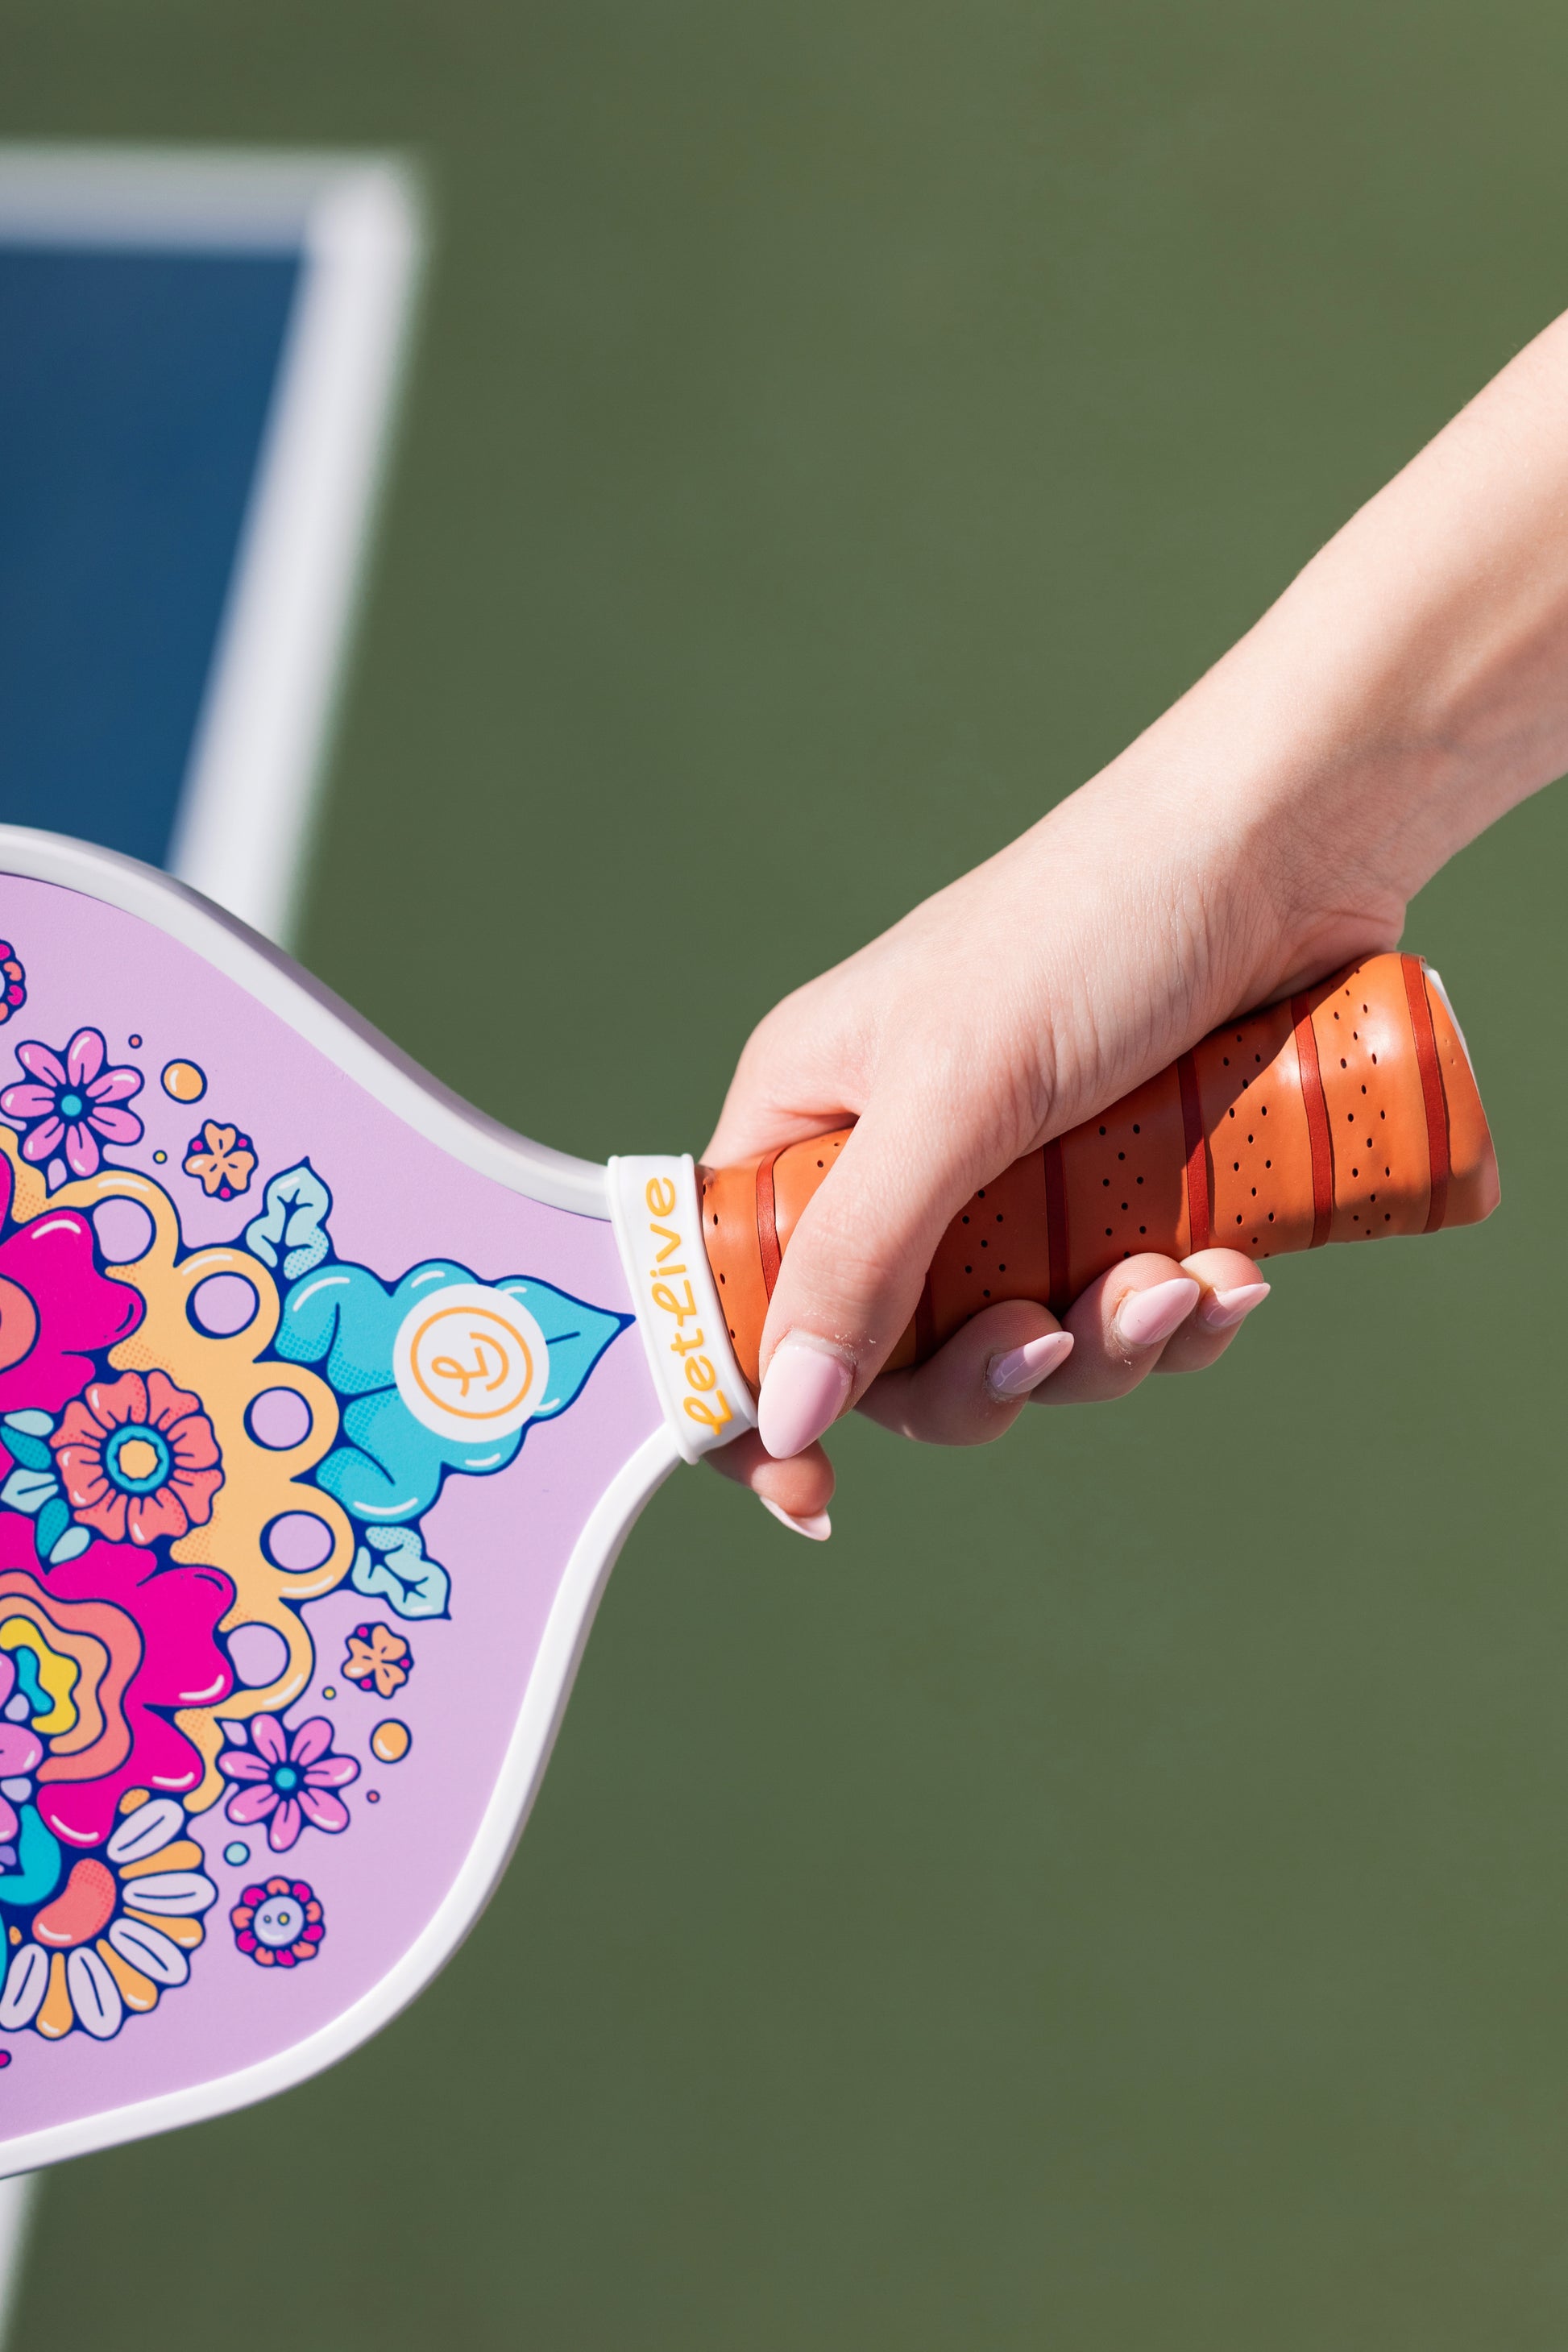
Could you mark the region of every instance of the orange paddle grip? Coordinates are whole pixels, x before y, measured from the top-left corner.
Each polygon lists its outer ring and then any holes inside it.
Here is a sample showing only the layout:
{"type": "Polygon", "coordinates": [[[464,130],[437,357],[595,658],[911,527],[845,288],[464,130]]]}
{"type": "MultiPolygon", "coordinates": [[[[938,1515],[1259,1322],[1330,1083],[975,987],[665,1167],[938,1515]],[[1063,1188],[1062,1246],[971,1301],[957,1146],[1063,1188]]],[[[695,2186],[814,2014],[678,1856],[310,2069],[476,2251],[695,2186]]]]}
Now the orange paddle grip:
{"type": "MultiPolygon", "coordinates": [[[[1317,1246],[1479,1223],[1500,1199],[1495,1152],[1467,1052],[1442,994],[1418,957],[1386,952],[1358,962],[1292,999],[1237,1018],[1105,1111],[1015,1163],[974,1193],[942,1237],[914,1319],[889,1358],[889,1368],[923,1360],[978,1310],[1006,1299],[1033,1298],[1058,1312],[1121,1259],[1149,1250],[1180,1259],[1208,1246],[1230,1246],[1257,1260],[1317,1246]]],[[[705,1241],[740,1365],[754,1390],[763,1327],[781,1262],[798,1219],[851,1131],[843,1128],[728,1169],[699,1171],[705,1241]]]]}

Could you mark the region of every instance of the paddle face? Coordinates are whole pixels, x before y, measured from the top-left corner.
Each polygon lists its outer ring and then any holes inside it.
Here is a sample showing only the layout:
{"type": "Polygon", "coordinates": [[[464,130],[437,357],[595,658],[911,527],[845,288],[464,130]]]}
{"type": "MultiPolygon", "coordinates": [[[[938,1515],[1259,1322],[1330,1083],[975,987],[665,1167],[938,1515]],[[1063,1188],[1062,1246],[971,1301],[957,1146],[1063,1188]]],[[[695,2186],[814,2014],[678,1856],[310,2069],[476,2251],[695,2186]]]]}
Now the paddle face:
{"type": "Polygon", "coordinates": [[[679,1457],[612,1224],[605,1171],[533,1151],[440,1097],[329,1007],[271,953],[150,872],[43,835],[0,833],[0,2169],[20,2169],[265,2095],[342,2054],[416,1991],[465,1932],[503,1865],[536,1784],[605,1573],[640,1502],[679,1457]]]}

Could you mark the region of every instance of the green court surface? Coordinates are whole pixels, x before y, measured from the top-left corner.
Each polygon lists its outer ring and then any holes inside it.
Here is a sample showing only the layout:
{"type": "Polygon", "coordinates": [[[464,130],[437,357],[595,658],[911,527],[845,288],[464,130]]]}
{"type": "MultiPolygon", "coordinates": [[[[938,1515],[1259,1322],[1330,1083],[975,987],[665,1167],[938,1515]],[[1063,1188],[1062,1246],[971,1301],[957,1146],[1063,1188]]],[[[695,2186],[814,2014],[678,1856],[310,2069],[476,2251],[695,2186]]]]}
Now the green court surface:
{"type": "MultiPolygon", "coordinates": [[[[68,2167],[47,2186],[15,2343],[386,2352],[444,2345],[570,2352],[1098,2352],[1558,2349],[1568,2327],[1568,1587],[1563,1575],[1562,1178],[1567,809],[1550,795],[1514,818],[1425,894],[1407,938],[1441,965],[1470,1035],[1503,1158],[1505,1208],[1483,1231],[1280,1265],[1274,1299],[1218,1371],[1081,1416],[1037,1412],[993,1454],[920,1454],[858,1423],[840,1433],[836,1540],[810,1549],[714,1476],[689,1472],[658,1496],[616,1570],[537,1813],[497,1901],[445,1977],[372,2047],[273,2105],[68,2167]]],[[[447,1082],[544,1140],[583,1152],[700,1146],[747,1027],[773,1000],[1068,792],[1211,660],[1318,542],[1568,297],[1568,18],[1526,0],[1308,5],[538,0],[10,0],[0,132],[398,147],[424,163],[436,238],[413,379],[336,753],[302,945],[308,961],[447,1082]]]]}

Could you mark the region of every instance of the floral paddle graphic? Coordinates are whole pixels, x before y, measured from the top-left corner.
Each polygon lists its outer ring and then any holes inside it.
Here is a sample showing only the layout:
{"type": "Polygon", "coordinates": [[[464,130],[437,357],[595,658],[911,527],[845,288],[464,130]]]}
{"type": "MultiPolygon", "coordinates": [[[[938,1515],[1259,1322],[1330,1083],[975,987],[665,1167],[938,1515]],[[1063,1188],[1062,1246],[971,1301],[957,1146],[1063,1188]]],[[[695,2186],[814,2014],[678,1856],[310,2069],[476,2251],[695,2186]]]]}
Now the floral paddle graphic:
{"type": "Polygon", "coordinates": [[[66,1500],[78,1525],[114,1540],[146,1546],[161,1535],[174,1539],[208,1520],[223,1475],[212,1426],[195,1396],[174,1387],[163,1371],[153,1369],[145,1380],[132,1371],[112,1381],[90,1383],[83,1398],[69,1404],[49,1440],[66,1500]]]}
{"type": "Polygon", "coordinates": [[[60,1156],[73,1176],[88,1178],[99,1170],[102,1145],[133,1146],[143,1134],[141,1118],[122,1107],[142,1090],[142,1075],[132,1066],[107,1068],[105,1040],[97,1028],[79,1029],[60,1055],[35,1040],[19,1045],[16,1052],[29,1080],[0,1090],[0,1113],[24,1125],[23,1157],[44,1166],[60,1156]]]}
{"type": "MultiPolygon", "coordinates": [[[[415,1652],[394,1621],[440,1620],[462,1604],[447,1567],[427,1549],[424,1521],[449,1477],[493,1476],[513,1461],[533,1428],[569,1409],[627,1319],[523,1275],[487,1279],[457,1261],[433,1258],[384,1276],[335,1253],[330,1187],[307,1161],[267,1174],[248,1131],[207,1120],[190,1142],[181,1171],[206,1209],[246,1194],[228,1241],[193,1246],[137,1110],[143,1071],[110,1055],[108,1024],[79,1024],[59,1047],[28,1037],[14,1045],[18,1075],[0,1097],[0,2036],[111,2041],[199,1969],[220,1864],[257,1871],[264,1853],[303,1861],[352,1832],[365,1773],[411,1754],[406,1727],[381,1723],[359,1694],[384,1701],[409,1683],[415,1652]],[[311,1612],[342,1587],[379,1612],[335,1638],[322,1671],[342,1674],[351,1721],[308,1709],[318,1668],[311,1612]]],[[[310,1878],[248,1880],[228,1915],[234,1950],[280,1980],[323,1956],[324,1908],[310,1878]]],[[[23,961],[0,940],[0,1022],[27,1003],[23,961]]],[[[168,1059],[162,1092],[183,1102],[201,1073],[168,1059]]]]}
{"type": "MultiPolygon", "coordinates": [[[[276,1853],[289,1850],[307,1824],[335,1834],[349,1827],[349,1812],[336,1791],[358,1779],[360,1767],[353,1758],[331,1753],[332,1727],[325,1718],[312,1717],[289,1737],[275,1717],[264,1715],[254,1717],[248,1727],[251,1748],[229,1748],[218,1761],[225,1777],[242,1784],[226,1806],[226,1818],[238,1826],[267,1822],[268,1843],[276,1853]]],[[[245,1727],[240,1727],[237,1737],[245,1738],[245,1727]]]]}
{"type": "Polygon", "coordinates": [[[259,1966],[289,1968],[314,1958],[326,1932],[321,1906],[309,1883],[273,1876],[262,1884],[245,1887],[241,1902],[230,1913],[237,1948],[259,1966]]]}

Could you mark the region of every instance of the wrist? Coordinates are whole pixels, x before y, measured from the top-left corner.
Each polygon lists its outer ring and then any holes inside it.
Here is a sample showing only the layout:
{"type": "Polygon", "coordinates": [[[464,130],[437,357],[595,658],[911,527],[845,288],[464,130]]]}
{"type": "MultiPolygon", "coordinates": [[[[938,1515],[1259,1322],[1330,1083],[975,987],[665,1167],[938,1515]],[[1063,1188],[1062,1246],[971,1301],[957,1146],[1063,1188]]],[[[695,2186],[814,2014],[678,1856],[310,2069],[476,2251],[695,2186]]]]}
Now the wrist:
{"type": "Polygon", "coordinates": [[[1180,844],[1179,873],[1210,940],[1220,994],[1235,990],[1215,1016],[1285,992],[1362,953],[1391,948],[1400,937],[1408,899],[1497,810],[1478,815],[1477,760],[1408,689],[1405,664],[1378,661],[1367,637],[1319,628],[1314,612],[1277,607],[1096,782],[1120,803],[1121,821],[1158,826],[1180,844]]]}
{"type": "Polygon", "coordinates": [[[1268,1002],[1363,952],[1395,945],[1411,890],[1410,814],[1421,805],[1424,763],[1413,745],[1398,745],[1362,717],[1301,695],[1245,641],[1079,794],[1093,855],[1101,845],[1124,865],[1129,842],[1142,847],[1131,882],[1150,900],[1156,938],[1168,937],[1197,1035],[1245,1006],[1268,1002]]]}

